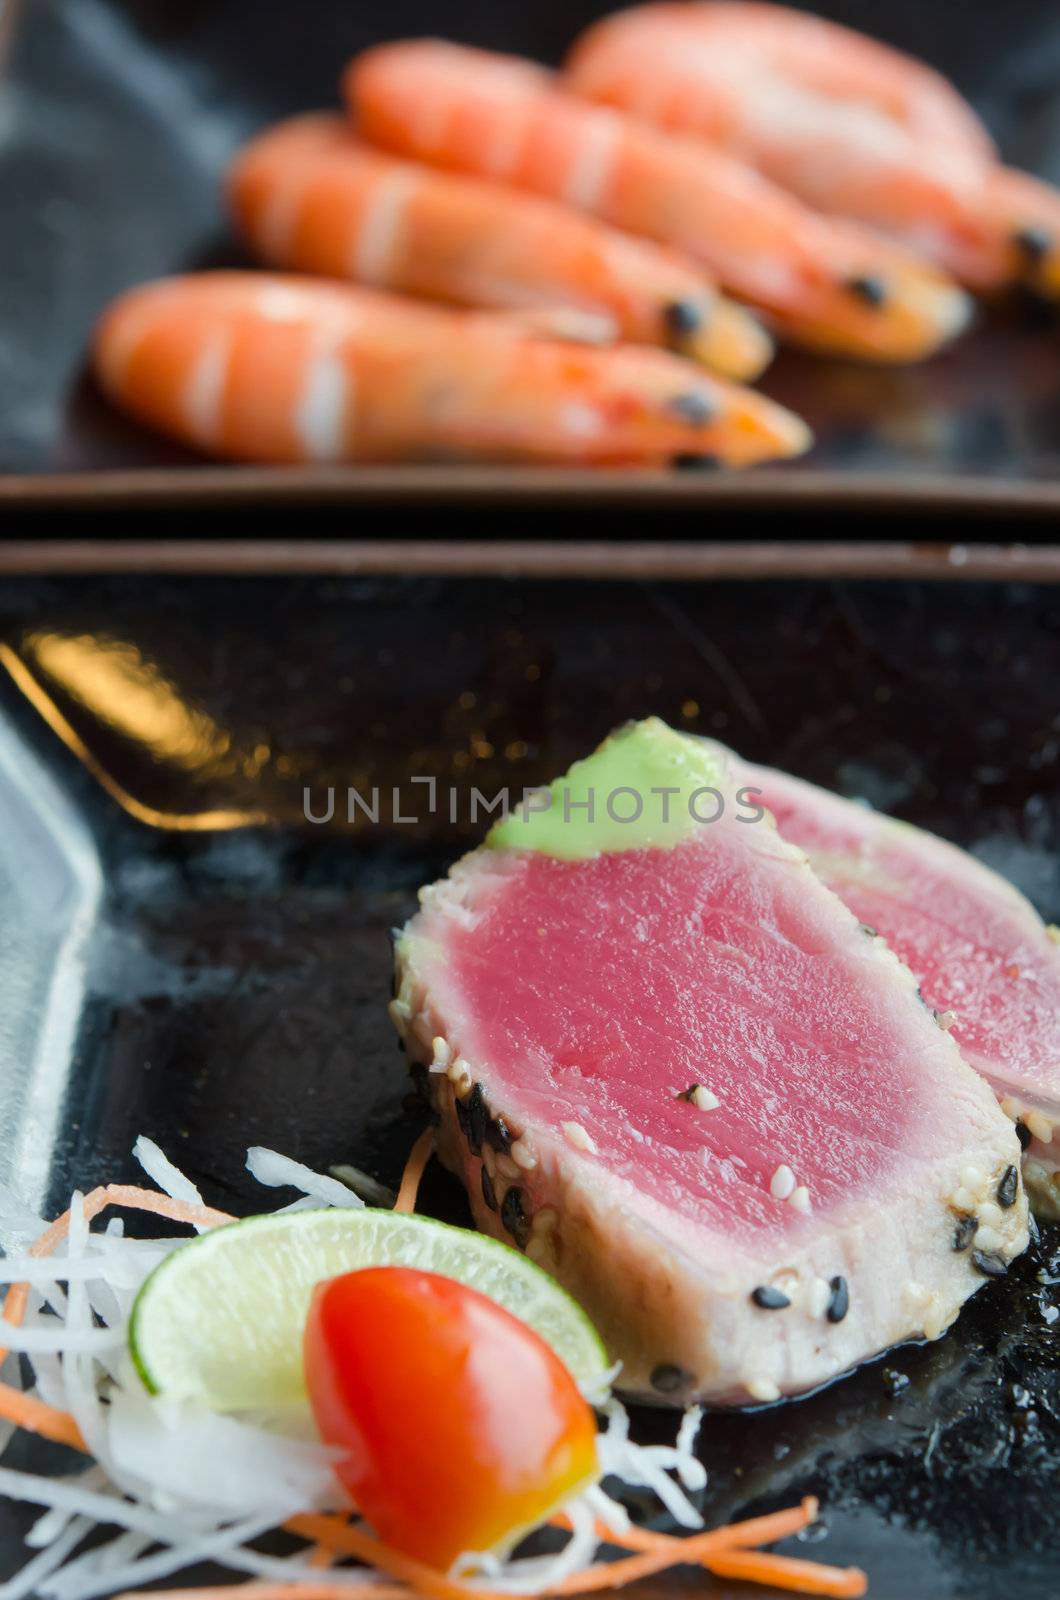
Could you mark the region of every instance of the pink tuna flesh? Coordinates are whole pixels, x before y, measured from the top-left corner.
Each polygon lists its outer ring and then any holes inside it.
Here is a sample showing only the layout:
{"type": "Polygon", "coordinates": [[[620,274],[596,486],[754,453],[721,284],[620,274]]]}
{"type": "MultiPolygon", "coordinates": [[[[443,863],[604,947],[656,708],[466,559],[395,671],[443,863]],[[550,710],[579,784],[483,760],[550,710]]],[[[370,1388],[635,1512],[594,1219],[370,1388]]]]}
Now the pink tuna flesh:
{"type": "Polygon", "coordinates": [[[941,1332],[983,1280],[983,1257],[1003,1267],[1026,1244],[1025,1201],[1015,1186],[1019,1141],[990,1093],[917,997],[914,979],[880,941],[872,939],[767,819],[752,825],[725,818],[677,844],[560,861],[533,849],[479,849],[430,890],[398,945],[400,984],[394,1015],[414,1059],[434,1065],[428,1080],[443,1121],[443,1155],[465,1178],[478,1224],[525,1247],[581,1298],[624,1367],[623,1384],[650,1395],[660,1371],[682,1373],[678,1398],[769,1399],[814,1385],[904,1337],[941,1332]],[[518,1143],[482,1138],[483,1117],[499,1115],[518,1143]],[[958,1224],[974,1214],[982,1248],[954,1244],[958,1224]],[[773,1311],[753,1298],[764,1287],[791,1302],[773,1311]],[[705,1105],[677,1097],[694,1084],[707,1091],[705,1105]],[[836,1293],[850,1304],[836,1317],[836,1293]]]}
{"type": "Polygon", "coordinates": [[[817,874],[863,922],[877,931],[916,975],[926,1002],[945,1019],[966,1060],[987,1078],[1010,1115],[1023,1121],[1034,1141],[1028,1153],[1027,1179],[1033,1202],[1048,1214],[1060,1215],[1060,1187],[1054,1180],[1060,1157],[1060,945],[1056,929],[1047,928],[1027,900],[1000,876],[952,844],[782,773],[737,761],[737,779],[760,790],[784,837],[806,850],[817,874]]]}

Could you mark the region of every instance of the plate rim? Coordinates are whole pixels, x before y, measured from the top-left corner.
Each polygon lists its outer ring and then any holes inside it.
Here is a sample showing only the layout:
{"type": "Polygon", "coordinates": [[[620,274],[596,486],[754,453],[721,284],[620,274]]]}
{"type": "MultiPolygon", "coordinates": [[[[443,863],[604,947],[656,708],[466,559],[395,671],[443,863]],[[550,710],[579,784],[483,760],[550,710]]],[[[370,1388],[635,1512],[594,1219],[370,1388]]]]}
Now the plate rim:
{"type": "Polygon", "coordinates": [[[661,469],[605,469],[447,464],[416,465],[280,466],[205,464],[0,474],[0,511],[7,513],[175,505],[228,506],[257,502],[267,506],[375,503],[445,505],[472,503],[599,505],[678,507],[703,504],[735,511],[916,511],[925,515],[1014,516],[1035,520],[1060,514],[1060,481],[996,478],[974,475],[957,478],[934,472],[848,474],[833,470],[788,470],[771,466],[746,473],[699,474],[661,469]]]}
{"type": "Polygon", "coordinates": [[[1060,544],[858,541],[749,540],[745,541],[467,540],[364,539],[43,539],[0,540],[0,577],[120,574],[250,577],[290,574],[377,577],[503,578],[520,580],[595,581],[898,580],[1060,583],[1060,544]]]}

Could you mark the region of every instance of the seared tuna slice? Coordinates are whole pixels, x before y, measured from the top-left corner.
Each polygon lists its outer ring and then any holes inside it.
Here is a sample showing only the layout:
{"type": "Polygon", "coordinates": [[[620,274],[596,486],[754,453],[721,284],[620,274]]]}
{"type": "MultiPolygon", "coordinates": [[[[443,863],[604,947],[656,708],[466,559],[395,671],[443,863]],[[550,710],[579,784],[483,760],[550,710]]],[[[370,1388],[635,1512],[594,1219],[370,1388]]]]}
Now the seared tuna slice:
{"type": "Polygon", "coordinates": [[[818,1384],[909,1335],[939,1336],[986,1277],[1001,1272],[1028,1241],[1016,1130],[919,1000],[912,976],[817,879],[802,853],[735,799],[722,754],[653,720],[622,730],[550,789],[550,810],[516,811],[441,882],[421,892],[421,908],[397,941],[398,992],[391,1011],[439,1113],[442,1158],[464,1178],[478,1226],[523,1248],[581,1299],[622,1367],[621,1388],[659,1403],[768,1401],[818,1384]]]}
{"type": "Polygon", "coordinates": [[[870,930],[877,932],[912,970],[941,1026],[950,1030],[966,1060],[988,1079],[1006,1112],[1018,1123],[1026,1152],[1024,1174],[1032,1206],[1045,1216],[1060,1216],[1060,930],[1046,926],[1026,899],[1004,879],[959,848],[932,835],[792,777],[731,758],[738,782],[759,789],[783,836],[806,851],[816,872],[870,930]]]}

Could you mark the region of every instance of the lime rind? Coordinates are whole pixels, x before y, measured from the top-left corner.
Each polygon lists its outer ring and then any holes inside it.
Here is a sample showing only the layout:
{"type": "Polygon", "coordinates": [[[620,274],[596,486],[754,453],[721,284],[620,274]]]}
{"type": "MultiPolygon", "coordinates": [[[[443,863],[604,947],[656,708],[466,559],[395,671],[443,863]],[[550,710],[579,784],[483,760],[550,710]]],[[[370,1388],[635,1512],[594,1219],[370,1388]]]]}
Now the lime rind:
{"type": "Polygon", "coordinates": [[[365,1207],[259,1215],[209,1231],[175,1251],[144,1282],[134,1304],[128,1328],[132,1362],[151,1394],[196,1401],[223,1412],[303,1404],[302,1333],[314,1285],[347,1271],[371,1266],[405,1265],[436,1272],[471,1286],[525,1321],[555,1350],[581,1384],[596,1384],[608,1368],[608,1357],[594,1326],[574,1300],[541,1268],[498,1240],[424,1217],[365,1207]]]}

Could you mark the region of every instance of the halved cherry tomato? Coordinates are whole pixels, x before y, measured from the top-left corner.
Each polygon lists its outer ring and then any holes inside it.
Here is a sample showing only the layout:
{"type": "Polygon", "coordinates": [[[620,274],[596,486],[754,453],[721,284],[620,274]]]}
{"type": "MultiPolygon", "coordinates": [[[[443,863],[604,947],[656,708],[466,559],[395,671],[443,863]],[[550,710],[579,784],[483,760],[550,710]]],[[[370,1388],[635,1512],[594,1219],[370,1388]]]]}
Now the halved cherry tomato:
{"type": "Polygon", "coordinates": [[[447,1570],[461,1552],[505,1549],[598,1474],[595,1419],[565,1364],[533,1330],[477,1291],[438,1275],[400,1266],[355,1270],[316,1288],[303,1340],[308,1393],[323,1440],[343,1451],[335,1471],[357,1506],[385,1541],[437,1569],[447,1570]]]}

